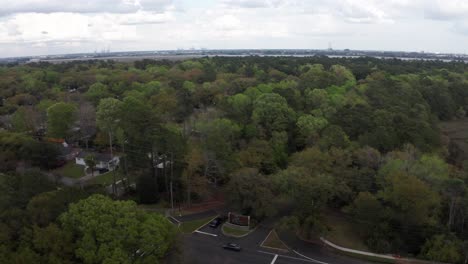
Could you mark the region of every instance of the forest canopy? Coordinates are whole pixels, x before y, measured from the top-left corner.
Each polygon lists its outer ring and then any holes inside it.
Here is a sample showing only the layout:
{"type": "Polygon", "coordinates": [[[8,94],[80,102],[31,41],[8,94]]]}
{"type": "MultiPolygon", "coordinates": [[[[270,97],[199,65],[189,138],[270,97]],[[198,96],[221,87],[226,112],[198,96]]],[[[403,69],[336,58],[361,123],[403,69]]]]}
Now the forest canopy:
{"type": "Polygon", "coordinates": [[[124,256],[128,257],[140,247],[149,243],[147,237],[134,235],[140,223],[160,240],[150,242],[161,245],[146,261],[160,260],[170,250],[176,234],[163,218],[136,211],[134,202],[115,201],[93,192],[75,190],[73,197],[68,197],[46,180],[47,170],[54,167],[60,151],[46,139],[61,139],[82,149],[119,153],[125,159],[118,170],[136,184],[136,202],[151,203],[169,199],[169,174],[159,172],[158,164],[167,164],[170,159],[176,202],[187,204],[209,198],[214,189],[224,192],[229,208],[250,215],[258,221],[274,216],[280,216],[282,229],[290,229],[306,238],[327,232],[326,213],[332,211],[360,226],[359,235],[369,249],[376,252],[393,253],[446,262],[461,263],[467,254],[468,233],[466,229],[468,168],[468,150],[440,129],[441,123],[468,122],[468,72],[466,64],[459,62],[382,60],[370,58],[282,57],[251,57],[199,58],[180,61],[158,60],[143,60],[130,63],[96,60],[56,64],[36,63],[0,67],[0,182],[1,233],[6,235],[0,239],[0,256],[15,260],[21,255],[47,263],[79,263],[99,263],[124,256]],[[114,229],[114,222],[95,226],[87,225],[97,207],[104,208],[109,217],[129,223],[121,230],[114,229]],[[102,229],[110,232],[102,234],[102,245],[90,243],[93,234],[102,229]],[[57,212],[53,207],[54,199],[64,199],[66,205],[57,212]],[[58,250],[43,239],[60,241],[65,248],[58,250]],[[118,240],[123,229],[133,236],[129,241],[118,240]],[[44,216],[36,212],[40,203],[47,204],[44,216]],[[122,246],[109,251],[106,242],[122,246]],[[9,243],[22,237],[26,243],[9,243]]]}

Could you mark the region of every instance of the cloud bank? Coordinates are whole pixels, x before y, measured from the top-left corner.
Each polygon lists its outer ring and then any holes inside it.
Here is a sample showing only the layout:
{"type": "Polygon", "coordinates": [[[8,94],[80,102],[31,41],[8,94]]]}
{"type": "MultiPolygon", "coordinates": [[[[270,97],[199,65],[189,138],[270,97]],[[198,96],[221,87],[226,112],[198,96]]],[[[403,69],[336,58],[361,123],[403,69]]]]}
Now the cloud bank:
{"type": "Polygon", "coordinates": [[[146,50],[188,48],[326,48],[330,41],[334,48],[404,50],[419,50],[468,53],[468,47],[463,43],[468,43],[468,1],[462,0],[199,0],[91,0],[72,1],[51,0],[0,0],[0,57],[11,56],[89,52],[109,47],[113,50],[146,50]]]}

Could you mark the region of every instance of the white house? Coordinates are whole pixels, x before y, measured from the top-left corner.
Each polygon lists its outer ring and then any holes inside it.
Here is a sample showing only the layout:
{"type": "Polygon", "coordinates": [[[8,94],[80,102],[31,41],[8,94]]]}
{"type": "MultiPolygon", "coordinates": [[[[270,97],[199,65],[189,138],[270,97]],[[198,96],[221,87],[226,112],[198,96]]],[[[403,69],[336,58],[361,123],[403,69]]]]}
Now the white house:
{"type": "Polygon", "coordinates": [[[85,152],[83,151],[77,155],[75,159],[76,164],[86,166],[85,157],[89,155],[90,155],[94,156],[96,163],[96,169],[107,169],[111,171],[115,169],[119,164],[121,159],[117,156],[111,157],[111,155],[109,154],[90,152],[85,152]]]}

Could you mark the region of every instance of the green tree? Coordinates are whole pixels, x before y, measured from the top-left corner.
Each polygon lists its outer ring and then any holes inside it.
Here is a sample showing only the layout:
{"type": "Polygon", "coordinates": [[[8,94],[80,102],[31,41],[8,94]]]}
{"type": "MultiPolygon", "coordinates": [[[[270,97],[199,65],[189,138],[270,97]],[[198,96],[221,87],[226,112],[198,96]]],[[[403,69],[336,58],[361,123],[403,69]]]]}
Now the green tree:
{"type": "Polygon", "coordinates": [[[44,192],[39,194],[31,198],[28,203],[26,209],[29,216],[30,221],[35,225],[41,227],[45,227],[56,220],[60,214],[64,212],[68,209],[68,205],[81,199],[85,198],[90,195],[88,192],[75,188],[61,188],[63,189],[44,192]]]}
{"type": "Polygon", "coordinates": [[[434,224],[436,220],[437,212],[440,202],[440,198],[437,192],[431,190],[430,186],[416,177],[403,172],[396,172],[385,177],[385,182],[384,189],[378,193],[378,197],[382,198],[384,202],[388,204],[392,210],[392,218],[405,226],[419,226],[427,224],[434,224]]]}
{"type": "Polygon", "coordinates": [[[231,179],[226,187],[226,191],[229,203],[234,207],[242,212],[243,214],[250,215],[259,220],[260,220],[267,216],[271,216],[276,213],[275,196],[272,192],[272,182],[268,180],[268,178],[263,175],[259,174],[257,169],[247,168],[243,168],[231,175],[231,179]],[[254,188],[251,186],[257,186],[254,188]]]}
{"type": "Polygon", "coordinates": [[[304,139],[306,144],[312,144],[314,140],[318,138],[321,131],[327,126],[328,126],[328,120],[321,116],[307,115],[303,115],[298,118],[297,124],[296,124],[299,129],[300,136],[301,135],[304,139]]]}
{"type": "Polygon", "coordinates": [[[254,139],[250,141],[246,148],[241,150],[237,154],[242,167],[255,168],[259,169],[260,173],[266,174],[270,174],[277,171],[278,167],[274,155],[274,151],[270,143],[265,140],[254,139]]]}
{"type": "Polygon", "coordinates": [[[90,86],[88,90],[85,94],[85,97],[96,105],[98,105],[100,101],[101,100],[106,98],[111,97],[111,95],[107,86],[99,82],[97,82],[90,86]]]}
{"type": "Polygon", "coordinates": [[[122,112],[122,103],[120,100],[112,98],[101,99],[97,108],[96,117],[96,121],[97,125],[100,129],[108,134],[110,151],[112,156],[113,151],[112,150],[112,138],[119,124],[120,117],[122,112]]]}
{"type": "Polygon", "coordinates": [[[237,94],[228,98],[229,109],[228,110],[231,114],[233,118],[234,118],[240,122],[245,123],[247,123],[250,118],[251,113],[252,109],[252,100],[247,95],[241,94],[237,94]]]}
{"type": "Polygon", "coordinates": [[[139,210],[133,201],[114,201],[102,195],[94,195],[70,206],[68,211],[59,217],[65,232],[70,232],[76,238],[75,257],[86,264],[101,263],[158,263],[168,252],[174,244],[177,232],[174,227],[164,216],[139,210]]]}
{"type": "Polygon", "coordinates": [[[362,221],[367,224],[378,224],[380,220],[386,216],[383,212],[384,209],[380,201],[372,194],[368,192],[361,192],[347,209],[351,214],[355,216],[358,221],[362,221]]]}
{"type": "Polygon", "coordinates": [[[85,163],[88,168],[90,168],[92,177],[94,177],[94,171],[97,164],[95,158],[95,156],[91,154],[88,154],[84,159],[85,163]]]}
{"type": "Polygon", "coordinates": [[[74,249],[73,237],[72,233],[63,230],[55,224],[52,224],[44,228],[34,227],[33,226],[32,247],[34,250],[40,257],[42,263],[59,264],[63,263],[66,264],[70,264],[74,263],[74,257],[73,253],[74,249]]]}
{"type": "Polygon", "coordinates": [[[421,256],[426,259],[433,261],[437,261],[449,263],[460,263],[463,258],[461,251],[462,251],[462,245],[461,241],[456,238],[452,236],[448,236],[442,234],[436,235],[426,241],[421,251],[421,256]]]}
{"type": "Polygon", "coordinates": [[[271,136],[274,131],[282,131],[286,130],[295,119],[295,113],[288,105],[285,98],[277,94],[271,93],[266,93],[261,95],[255,100],[254,105],[252,118],[255,123],[264,129],[266,135],[271,136]]]}
{"type": "Polygon", "coordinates": [[[40,193],[53,190],[55,186],[46,177],[45,175],[38,171],[28,171],[21,174],[0,174],[0,209],[4,209],[14,207],[25,208],[31,198],[40,193]]]}
{"type": "Polygon", "coordinates": [[[12,116],[11,118],[11,122],[14,130],[18,132],[34,132],[39,126],[40,119],[40,115],[34,108],[30,107],[26,107],[22,106],[23,107],[18,108],[12,116]]]}
{"type": "Polygon", "coordinates": [[[303,167],[294,167],[290,166],[289,168],[274,175],[274,180],[276,188],[278,188],[278,193],[287,194],[287,196],[292,202],[294,211],[293,213],[299,220],[302,231],[306,237],[310,237],[312,233],[320,232],[318,233],[324,232],[324,226],[322,216],[322,211],[326,206],[336,195],[335,185],[332,177],[328,175],[310,171],[303,167]]]}
{"type": "Polygon", "coordinates": [[[217,119],[198,122],[195,127],[200,134],[201,142],[205,166],[204,176],[217,184],[220,179],[221,181],[223,176],[229,174],[235,166],[235,162],[232,156],[234,145],[239,137],[241,129],[237,124],[226,118],[217,118],[217,119]]]}
{"type": "Polygon", "coordinates": [[[68,136],[71,129],[76,119],[76,111],[77,111],[76,107],[72,104],[60,102],[50,106],[47,110],[47,126],[48,134],[52,137],[64,138],[68,136]]]}
{"type": "Polygon", "coordinates": [[[350,141],[348,137],[341,127],[335,125],[331,125],[326,128],[322,131],[320,141],[319,139],[318,145],[323,149],[328,149],[332,147],[342,148],[346,148],[350,145],[350,141]]]}

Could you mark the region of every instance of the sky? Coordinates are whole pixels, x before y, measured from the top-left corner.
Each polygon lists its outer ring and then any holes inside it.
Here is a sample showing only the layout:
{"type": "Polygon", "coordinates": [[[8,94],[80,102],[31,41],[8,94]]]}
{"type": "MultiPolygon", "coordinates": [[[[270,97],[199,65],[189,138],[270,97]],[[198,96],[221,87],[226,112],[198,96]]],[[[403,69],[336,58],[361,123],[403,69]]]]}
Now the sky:
{"type": "Polygon", "coordinates": [[[412,51],[468,53],[468,0],[78,0],[0,0],[0,57],[62,54],[101,51],[107,49],[111,51],[195,49],[203,48],[212,49],[326,49],[330,45],[335,49],[412,51]]]}

